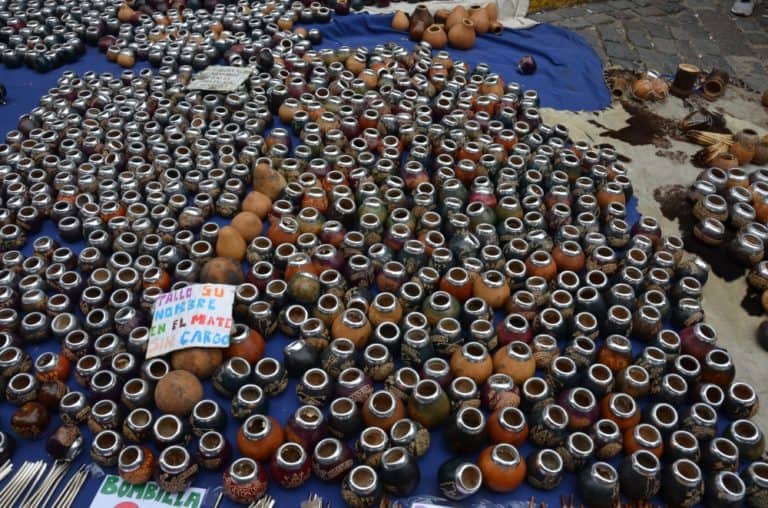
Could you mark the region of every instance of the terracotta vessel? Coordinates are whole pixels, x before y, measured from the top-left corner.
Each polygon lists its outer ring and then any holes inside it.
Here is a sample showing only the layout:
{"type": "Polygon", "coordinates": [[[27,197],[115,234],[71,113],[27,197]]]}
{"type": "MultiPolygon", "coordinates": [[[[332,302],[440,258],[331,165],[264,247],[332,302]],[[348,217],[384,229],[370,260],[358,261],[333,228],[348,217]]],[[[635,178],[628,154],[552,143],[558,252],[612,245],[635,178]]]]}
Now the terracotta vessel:
{"type": "Polygon", "coordinates": [[[443,49],[447,43],[447,36],[442,26],[435,24],[431,24],[424,32],[422,36],[422,41],[428,42],[432,47],[434,49],[443,49]]]}
{"type": "Polygon", "coordinates": [[[731,169],[739,166],[739,160],[734,154],[730,153],[725,153],[718,156],[713,160],[709,163],[712,167],[716,167],[727,171],[731,169]]]}
{"type": "Polygon", "coordinates": [[[462,5],[458,5],[452,9],[445,22],[446,30],[449,30],[455,25],[462,22],[463,19],[468,18],[468,12],[462,5]]]}
{"type": "Polygon", "coordinates": [[[410,25],[410,21],[407,14],[403,11],[397,10],[394,15],[392,21],[391,26],[394,30],[401,31],[408,31],[410,25]]]}
{"type": "Polygon", "coordinates": [[[498,6],[496,2],[492,1],[485,5],[485,8],[488,19],[491,24],[498,21],[498,6]]]}
{"type": "Polygon", "coordinates": [[[490,26],[490,21],[487,12],[485,8],[478,5],[475,5],[469,8],[469,17],[473,22],[475,26],[475,30],[477,34],[488,33],[490,26]]]}
{"type": "Polygon", "coordinates": [[[736,156],[740,165],[749,164],[754,157],[757,144],[760,140],[757,132],[751,129],[743,129],[734,136],[734,142],[730,149],[730,153],[736,156]]]}
{"type": "Polygon", "coordinates": [[[471,19],[465,18],[460,22],[456,24],[449,29],[448,38],[449,43],[453,48],[466,50],[473,47],[476,39],[476,35],[474,23],[471,19]]]}
{"type": "Polygon", "coordinates": [[[436,24],[446,25],[445,24],[452,11],[447,9],[438,9],[434,14],[434,20],[436,24]]]}

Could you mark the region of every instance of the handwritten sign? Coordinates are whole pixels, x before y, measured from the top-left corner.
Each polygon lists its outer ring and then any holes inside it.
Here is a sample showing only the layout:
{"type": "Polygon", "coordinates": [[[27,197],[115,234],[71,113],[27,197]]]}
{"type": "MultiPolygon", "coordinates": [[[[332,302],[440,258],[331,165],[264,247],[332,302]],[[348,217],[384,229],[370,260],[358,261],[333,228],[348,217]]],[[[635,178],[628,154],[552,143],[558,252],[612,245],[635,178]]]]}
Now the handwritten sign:
{"type": "Polygon", "coordinates": [[[96,495],[90,505],[91,508],[166,508],[171,507],[200,508],[205,497],[206,489],[192,487],[183,492],[171,494],[166,492],[156,483],[152,481],[139,485],[133,485],[126,482],[116,475],[106,475],[96,495]]]}
{"type": "Polygon", "coordinates": [[[197,90],[212,91],[226,93],[236,91],[248,78],[252,72],[249,67],[209,66],[209,67],[193,76],[188,86],[189,90],[197,90]]]}
{"type": "Polygon", "coordinates": [[[235,287],[230,285],[216,284],[195,284],[181,289],[160,295],[154,304],[146,357],[150,358],[163,355],[176,350],[190,348],[219,348],[228,347],[230,331],[233,324],[232,313],[235,287]]]}

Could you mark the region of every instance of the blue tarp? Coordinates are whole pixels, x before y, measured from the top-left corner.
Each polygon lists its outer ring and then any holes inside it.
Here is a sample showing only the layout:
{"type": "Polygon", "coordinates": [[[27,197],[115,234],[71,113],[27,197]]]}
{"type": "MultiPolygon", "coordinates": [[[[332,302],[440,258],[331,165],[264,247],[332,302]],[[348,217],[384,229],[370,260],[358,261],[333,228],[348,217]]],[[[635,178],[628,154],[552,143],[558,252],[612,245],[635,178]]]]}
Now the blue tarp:
{"type": "MultiPolygon", "coordinates": [[[[525,88],[536,88],[540,93],[542,105],[556,108],[596,110],[609,105],[609,94],[603,83],[601,62],[582,38],[568,31],[547,25],[541,25],[525,30],[506,30],[502,36],[487,35],[480,38],[472,51],[449,50],[454,57],[475,64],[483,61],[509,81],[520,81],[525,88]],[[538,60],[538,72],[531,76],[521,76],[516,69],[518,59],[525,54],[532,54],[538,60]]],[[[108,72],[118,75],[122,68],[109,62],[93,48],[89,48],[87,55],[78,62],[42,75],[26,68],[10,71],[0,67],[0,80],[7,86],[10,99],[8,105],[0,107],[0,133],[15,129],[17,118],[37,105],[41,95],[56,85],[57,78],[64,70],[108,72]]],[[[323,47],[365,45],[369,47],[389,41],[412,45],[405,34],[390,29],[390,16],[349,16],[334,19],[332,23],[321,26],[324,34],[323,47]]],[[[272,485],[268,491],[278,499],[278,507],[294,508],[312,492],[319,493],[336,508],[343,506],[337,485],[327,485],[313,478],[298,491],[286,491],[272,485]]],[[[437,494],[436,469],[452,454],[446,446],[441,431],[433,432],[431,449],[419,462],[423,478],[416,492],[422,494],[437,494]]],[[[523,485],[518,491],[508,495],[493,495],[484,490],[480,495],[496,502],[527,501],[530,495],[552,507],[557,505],[561,493],[567,494],[575,491],[574,476],[568,474],[557,492],[544,493],[523,485]]],[[[291,381],[286,391],[270,402],[270,413],[284,424],[296,407],[295,381],[291,381]]],[[[23,460],[37,460],[45,456],[43,439],[33,441],[17,438],[19,446],[14,461],[19,467],[23,460]]],[[[288,342],[287,336],[277,335],[269,339],[266,355],[282,359],[282,349],[288,342]]],[[[101,480],[89,479],[75,505],[87,507],[101,480]]],[[[195,480],[195,486],[213,488],[221,485],[220,474],[202,473],[195,480]]],[[[0,407],[0,426],[11,434],[8,423],[14,408],[4,402],[0,407]]],[[[57,351],[60,345],[50,342],[27,349],[34,358],[45,351],[57,351]]],[[[239,423],[230,418],[225,434],[234,446],[239,423]]],[[[216,399],[226,410],[230,403],[212,391],[209,381],[206,385],[206,396],[216,399]]],[[[41,234],[55,235],[55,227],[48,221],[41,234]]],[[[632,223],[636,218],[636,199],[630,205],[632,223]]],[[[534,450],[528,444],[520,450],[524,457],[534,450]]],[[[49,433],[60,423],[56,416],[49,427],[49,433]]],[[[477,506],[476,500],[468,500],[459,506],[477,506]]],[[[70,244],[61,242],[79,251],[84,243],[70,244]]],[[[86,453],[77,460],[78,464],[89,460],[86,453]]],[[[90,445],[90,432],[83,425],[83,430],[90,445]]],[[[30,254],[32,240],[24,251],[30,254]]],[[[236,506],[226,500],[223,506],[236,506]]],[[[72,388],[83,390],[72,381],[72,388]]]]}

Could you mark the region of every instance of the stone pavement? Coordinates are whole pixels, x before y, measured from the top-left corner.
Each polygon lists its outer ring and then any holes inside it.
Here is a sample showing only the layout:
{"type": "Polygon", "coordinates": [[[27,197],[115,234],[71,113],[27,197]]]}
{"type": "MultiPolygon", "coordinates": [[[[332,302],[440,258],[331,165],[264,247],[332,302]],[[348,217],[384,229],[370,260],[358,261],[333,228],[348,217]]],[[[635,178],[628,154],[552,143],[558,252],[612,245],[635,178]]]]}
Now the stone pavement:
{"type": "Polygon", "coordinates": [[[680,62],[693,63],[706,71],[714,67],[725,70],[734,78],[741,79],[748,86],[760,92],[768,88],[768,0],[762,0],[752,17],[743,18],[730,15],[731,0],[607,0],[530,14],[532,19],[557,25],[577,32],[587,40],[604,62],[636,70],[650,69],[673,75],[680,62]]]}

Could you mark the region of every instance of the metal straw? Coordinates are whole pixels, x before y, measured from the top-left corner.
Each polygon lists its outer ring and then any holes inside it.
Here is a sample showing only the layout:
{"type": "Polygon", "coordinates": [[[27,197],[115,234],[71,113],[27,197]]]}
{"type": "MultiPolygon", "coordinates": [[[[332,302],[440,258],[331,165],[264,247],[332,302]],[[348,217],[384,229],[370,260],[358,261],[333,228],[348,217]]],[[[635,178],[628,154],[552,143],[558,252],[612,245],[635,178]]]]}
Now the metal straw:
{"type": "Polygon", "coordinates": [[[271,496],[267,495],[250,504],[248,508],[275,508],[275,500],[271,496]]]}
{"type": "Polygon", "coordinates": [[[30,485],[34,485],[39,479],[41,473],[47,469],[47,465],[42,461],[25,462],[19,470],[0,493],[0,506],[13,506],[21,495],[30,485]]]}
{"type": "Polygon", "coordinates": [[[56,461],[51,471],[41,486],[37,489],[31,497],[20,504],[21,508],[35,508],[38,506],[44,506],[48,499],[55,490],[69,469],[71,463],[63,461],[56,461]]]}
{"type": "Polygon", "coordinates": [[[83,464],[73,475],[64,486],[56,499],[52,504],[52,508],[69,508],[72,504],[79,493],[82,486],[88,477],[89,475],[89,470],[83,464]]]}

